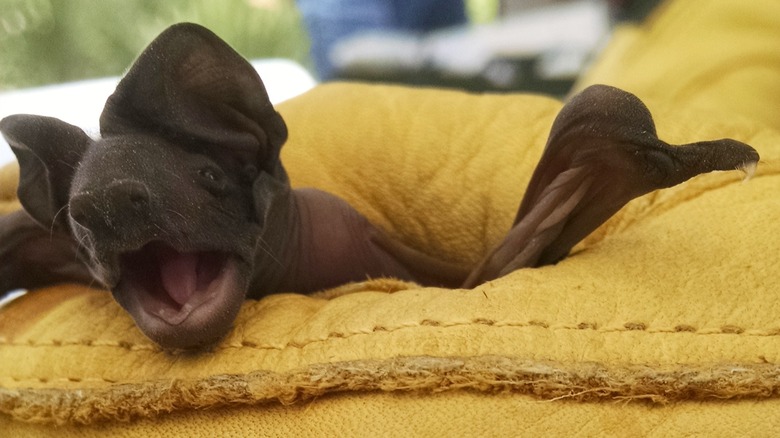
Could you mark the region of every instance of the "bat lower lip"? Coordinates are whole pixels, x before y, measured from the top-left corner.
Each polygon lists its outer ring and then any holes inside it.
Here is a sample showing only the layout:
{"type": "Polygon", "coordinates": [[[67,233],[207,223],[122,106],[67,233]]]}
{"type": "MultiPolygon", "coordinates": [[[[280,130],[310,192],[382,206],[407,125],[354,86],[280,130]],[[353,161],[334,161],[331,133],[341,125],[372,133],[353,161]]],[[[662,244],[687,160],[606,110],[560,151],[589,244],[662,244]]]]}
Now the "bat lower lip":
{"type": "Polygon", "coordinates": [[[159,319],[167,325],[176,326],[183,324],[195,310],[206,305],[219,296],[232,293],[228,289],[235,287],[234,281],[235,259],[230,254],[217,251],[195,251],[181,252],[164,243],[152,242],[137,251],[130,252],[120,256],[120,280],[113,292],[119,301],[138,308],[137,311],[159,319]],[[174,273],[166,272],[166,264],[184,265],[174,273]],[[175,261],[187,258],[187,262],[175,261]]]}

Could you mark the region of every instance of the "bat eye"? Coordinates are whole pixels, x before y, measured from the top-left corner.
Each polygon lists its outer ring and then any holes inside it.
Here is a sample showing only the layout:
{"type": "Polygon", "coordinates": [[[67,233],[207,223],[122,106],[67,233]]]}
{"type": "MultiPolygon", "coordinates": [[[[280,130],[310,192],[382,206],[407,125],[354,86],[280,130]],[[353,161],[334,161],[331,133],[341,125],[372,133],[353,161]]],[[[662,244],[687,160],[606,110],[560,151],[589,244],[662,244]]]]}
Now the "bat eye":
{"type": "Polygon", "coordinates": [[[207,180],[213,182],[218,182],[221,178],[216,169],[211,167],[206,167],[208,168],[203,168],[198,171],[199,176],[207,180]]]}
{"type": "Polygon", "coordinates": [[[197,170],[199,184],[214,195],[222,194],[226,188],[225,180],[223,172],[218,168],[211,166],[207,166],[197,170]]]}

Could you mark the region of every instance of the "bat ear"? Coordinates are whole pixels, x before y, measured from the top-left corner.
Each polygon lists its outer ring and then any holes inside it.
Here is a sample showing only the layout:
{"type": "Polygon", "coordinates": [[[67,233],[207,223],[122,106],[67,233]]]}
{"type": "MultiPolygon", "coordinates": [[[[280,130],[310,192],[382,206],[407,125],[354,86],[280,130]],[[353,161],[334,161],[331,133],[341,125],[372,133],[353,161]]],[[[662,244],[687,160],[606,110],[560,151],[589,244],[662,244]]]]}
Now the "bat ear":
{"type": "Polygon", "coordinates": [[[271,172],[276,170],[280,150],[287,137],[286,125],[271,103],[260,77],[250,64],[215,34],[199,25],[188,23],[182,23],[170,27],[157,37],[137,59],[107,102],[100,120],[101,132],[104,136],[143,132],[166,136],[173,141],[193,142],[210,149],[218,155],[271,172]]]}
{"type": "Polygon", "coordinates": [[[593,231],[632,199],[657,189],[674,186],[698,174],[719,170],[750,169],[759,161],[759,154],[750,146],[730,139],[701,142],[678,146],[672,146],[658,139],[651,113],[636,96],[613,87],[594,85],[586,89],[563,107],[553,124],[546,148],[533,174],[512,228],[506,237],[472,274],[466,284],[472,286],[523,267],[531,267],[554,263],[565,257],[573,246],[593,231]]]}
{"type": "Polygon", "coordinates": [[[53,226],[63,231],[67,230],[67,215],[60,212],[68,203],[69,193],[74,173],[87,148],[92,141],[81,129],[55,118],[31,115],[13,115],[0,120],[0,130],[10,145],[17,158],[20,168],[20,180],[18,190],[18,196],[25,210],[38,222],[48,228],[53,226]]]}

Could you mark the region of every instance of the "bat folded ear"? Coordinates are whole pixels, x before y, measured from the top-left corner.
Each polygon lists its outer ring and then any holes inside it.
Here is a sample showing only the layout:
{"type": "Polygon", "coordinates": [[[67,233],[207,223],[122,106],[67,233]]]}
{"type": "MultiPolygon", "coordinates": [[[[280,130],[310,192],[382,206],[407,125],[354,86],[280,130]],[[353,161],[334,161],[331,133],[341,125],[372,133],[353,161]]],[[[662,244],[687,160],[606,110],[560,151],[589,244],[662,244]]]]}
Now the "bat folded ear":
{"type": "Polygon", "coordinates": [[[58,119],[49,117],[19,114],[6,117],[0,121],[0,130],[10,145],[19,162],[20,170],[20,180],[18,190],[18,196],[21,203],[30,216],[46,227],[54,227],[64,231],[68,229],[67,215],[59,213],[67,205],[73,174],[92,140],[83,130],[58,119]]]}
{"type": "Polygon", "coordinates": [[[194,142],[212,149],[217,154],[269,171],[275,169],[281,147],[287,137],[286,125],[271,103],[261,79],[253,67],[226,43],[206,28],[192,23],[180,23],[167,29],[148,46],[135,62],[109,98],[100,119],[101,133],[105,136],[133,133],[153,133],[180,142],[194,142]]]}

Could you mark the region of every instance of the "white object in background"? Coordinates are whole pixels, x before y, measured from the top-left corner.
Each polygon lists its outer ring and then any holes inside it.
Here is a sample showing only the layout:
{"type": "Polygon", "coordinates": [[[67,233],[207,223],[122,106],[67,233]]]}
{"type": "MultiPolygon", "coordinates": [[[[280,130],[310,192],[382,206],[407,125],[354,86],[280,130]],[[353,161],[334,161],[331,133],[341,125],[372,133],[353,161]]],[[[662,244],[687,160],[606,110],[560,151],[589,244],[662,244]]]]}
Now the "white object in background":
{"type": "Polygon", "coordinates": [[[585,56],[591,53],[608,37],[610,29],[608,4],[603,0],[581,0],[542,7],[514,16],[509,16],[495,23],[458,31],[442,32],[426,39],[425,50],[431,64],[443,70],[462,75],[476,75],[483,71],[491,60],[499,58],[515,59],[557,53],[572,54],[579,51],[585,56]]]}
{"type": "Polygon", "coordinates": [[[560,4],[556,3],[528,9],[520,14],[507,16],[488,24],[473,26],[460,26],[432,32],[422,36],[413,33],[378,31],[370,31],[358,33],[337,43],[330,53],[332,62],[341,70],[376,68],[390,68],[414,70],[431,67],[448,74],[467,77],[484,73],[494,60],[543,57],[543,74],[553,78],[577,75],[581,71],[587,59],[610,33],[609,10],[606,0],[580,0],[560,4]]]}
{"type": "MultiPolygon", "coordinates": [[[[106,100],[113,92],[119,80],[119,77],[111,77],[9,91],[0,93],[0,118],[13,114],[22,113],[56,117],[66,122],[80,127],[93,137],[99,133],[98,121],[106,100]]],[[[311,74],[300,65],[292,61],[283,59],[265,59],[251,62],[262,78],[272,103],[276,104],[296,96],[312,88],[316,83],[311,74]]],[[[0,135],[0,166],[15,159],[4,139],[0,135]]]]}

